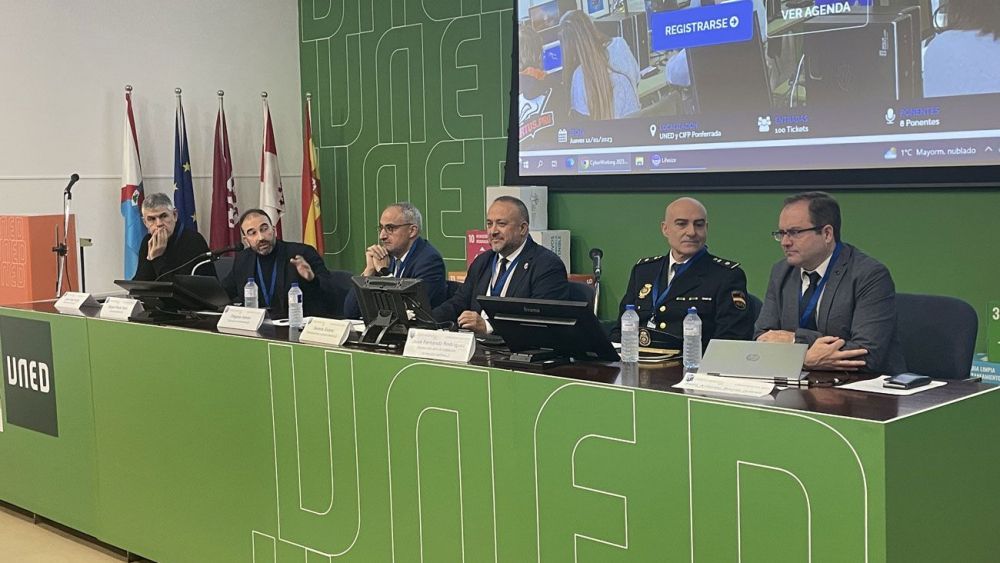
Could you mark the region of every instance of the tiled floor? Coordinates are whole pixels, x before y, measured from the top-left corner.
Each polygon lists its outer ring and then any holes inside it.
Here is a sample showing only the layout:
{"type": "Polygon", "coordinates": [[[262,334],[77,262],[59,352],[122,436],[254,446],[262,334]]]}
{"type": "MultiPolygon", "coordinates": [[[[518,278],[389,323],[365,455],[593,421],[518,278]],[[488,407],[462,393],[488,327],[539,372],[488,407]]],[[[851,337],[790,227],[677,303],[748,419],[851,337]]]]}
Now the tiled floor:
{"type": "Polygon", "coordinates": [[[124,556],[119,555],[45,524],[37,525],[33,523],[31,518],[9,510],[0,505],[0,563],[104,563],[121,562],[125,560],[124,556]]]}

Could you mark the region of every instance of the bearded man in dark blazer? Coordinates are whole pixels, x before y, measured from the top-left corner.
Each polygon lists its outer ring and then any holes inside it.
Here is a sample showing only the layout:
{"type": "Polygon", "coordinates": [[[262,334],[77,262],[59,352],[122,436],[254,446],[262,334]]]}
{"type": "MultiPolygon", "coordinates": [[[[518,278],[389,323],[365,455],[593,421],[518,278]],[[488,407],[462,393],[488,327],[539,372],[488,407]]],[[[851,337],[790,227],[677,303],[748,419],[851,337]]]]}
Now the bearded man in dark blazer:
{"type": "Polygon", "coordinates": [[[455,322],[460,328],[480,333],[491,333],[491,328],[476,298],[481,295],[556,300],[567,300],[569,296],[569,284],[564,264],[556,254],[534,242],[529,235],[529,216],[527,208],[521,200],[510,196],[501,196],[492,203],[487,212],[486,227],[492,249],[478,256],[469,268],[464,283],[455,295],[433,310],[433,317],[439,322],[455,322]]]}

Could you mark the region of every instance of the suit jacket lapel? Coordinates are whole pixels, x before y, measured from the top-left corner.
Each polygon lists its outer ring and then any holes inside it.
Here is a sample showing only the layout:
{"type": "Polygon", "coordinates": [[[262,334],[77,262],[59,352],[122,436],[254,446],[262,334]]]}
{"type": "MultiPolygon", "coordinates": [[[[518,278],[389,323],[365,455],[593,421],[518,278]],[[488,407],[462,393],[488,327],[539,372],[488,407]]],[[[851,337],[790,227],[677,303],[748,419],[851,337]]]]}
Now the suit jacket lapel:
{"type": "Polygon", "coordinates": [[[509,297],[518,297],[522,295],[520,291],[528,279],[537,244],[529,238],[513,266],[514,268],[510,275],[511,277],[506,294],[509,297]]]}
{"type": "Polygon", "coordinates": [[[830,309],[840,285],[846,275],[852,254],[852,249],[845,244],[842,249],[837,261],[829,266],[832,270],[822,293],[817,320],[817,327],[824,333],[830,309]]]}
{"type": "Polygon", "coordinates": [[[476,297],[486,295],[488,291],[492,275],[492,271],[493,261],[497,254],[491,250],[487,252],[491,255],[490,256],[483,266],[481,271],[478,273],[479,277],[477,281],[476,280],[475,292],[473,296],[473,304],[476,311],[480,310],[478,304],[475,300],[476,297]]]}
{"type": "Polygon", "coordinates": [[[400,277],[410,277],[409,273],[413,271],[413,266],[416,262],[416,258],[420,251],[422,250],[425,243],[422,237],[418,237],[414,242],[409,251],[409,253],[403,265],[403,269],[400,273],[400,277]]]}
{"type": "Polygon", "coordinates": [[[782,313],[781,326],[786,327],[790,327],[793,332],[799,328],[799,303],[802,293],[802,288],[801,269],[797,267],[789,267],[786,277],[782,284],[783,288],[782,292],[783,298],[791,302],[781,307],[782,313]]]}
{"type": "Polygon", "coordinates": [[[288,249],[286,244],[282,243],[277,245],[275,249],[275,262],[274,267],[277,271],[277,275],[273,291],[272,304],[279,303],[283,298],[280,288],[290,287],[290,284],[285,285],[288,278],[290,268],[295,268],[289,263],[288,249]]]}

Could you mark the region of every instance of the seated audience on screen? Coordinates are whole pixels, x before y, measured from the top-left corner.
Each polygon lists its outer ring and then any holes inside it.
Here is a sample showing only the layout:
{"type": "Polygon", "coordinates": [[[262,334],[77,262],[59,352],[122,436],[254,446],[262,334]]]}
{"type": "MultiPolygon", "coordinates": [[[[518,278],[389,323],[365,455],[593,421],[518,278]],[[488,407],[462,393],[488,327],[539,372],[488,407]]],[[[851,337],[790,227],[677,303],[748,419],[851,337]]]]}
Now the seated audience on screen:
{"type": "Polygon", "coordinates": [[[529,216],[527,208],[521,200],[510,196],[501,196],[492,203],[487,211],[486,228],[492,249],[479,255],[469,267],[465,281],[455,295],[433,310],[434,319],[439,322],[456,322],[459,327],[479,333],[492,332],[476,298],[481,295],[541,299],[567,300],[569,293],[569,286],[565,267],[561,259],[551,251],[535,243],[529,235],[529,216]]]}
{"type": "MultiPolygon", "coordinates": [[[[697,199],[682,197],[667,205],[661,231],[669,246],[669,252],[665,255],[640,259],[632,269],[627,288],[620,304],[619,319],[629,304],[636,305],[641,327],[649,339],[648,345],[674,347],[680,343],[683,334],[682,323],[689,307],[696,307],[703,324],[702,334],[703,346],[712,338],[750,340],[753,333],[753,323],[746,288],[746,277],[739,263],[709,254],[707,249],[708,221],[706,208],[697,199]]],[[[620,338],[620,323],[612,331],[611,338],[617,342],[620,338]]]]}
{"type": "Polygon", "coordinates": [[[1000,3],[996,0],[950,0],[945,4],[947,17],[947,29],[933,38],[925,50],[923,76],[925,97],[996,93],[1000,92],[1000,3]]]}
{"type": "Polygon", "coordinates": [[[825,192],[805,192],[788,197],[780,214],[778,230],[772,233],[781,246],[786,258],[773,266],[763,307],[755,326],[755,336],[758,341],[804,343],[809,345],[804,364],[807,369],[857,371],[893,374],[905,372],[905,362],[897,333],[894,283],[888,269],[884,265],[841,240],[841,217],[839,203],[825,192]]]}
{"type": "Polygon", "coordinates": [[[148,233],[141,241],[137,268],[133,279],[140,281],[172,281],[174,276],[193,274],[215,276],[214,266],[210,263],[199,266],[196,273],[191,270],[202,261],[196,259],[199,255],[203,255],[209,251],[208,245],[202,235],[192,228],[177,229],[177,212],[169,196],[162,193],[154,193],[145,197],[141,207],[142,217],[148,233]]]}
{"type": "Polygon", "coordinates": [[[232,270],[221,283],[234,302],[242,302],[244,286],[253,277],[258,288],[258,303],[261,307],[269,309],[271,318],[286,318],[288,313],[287,293],[293,283],[297,282],[303,293],[303,308],[305,316],[332,316],[336,310],[335,304],[344,300],[344,294],[338,295],[326,266],[316,250],[309,245],[277,239],[276,230],[266,212],[260,209],[251,209],[243,213],[238,222],[246,248],[235,255],[232,270]]]}
{"type": "Polygon", "coordinates": [[[571,109],[579,114],[597,120],[607,120],[625,117],[640,110],[637,88],[640,77],[640,70],[635,57],[623,37],[609,38],[597,30],[591,18],[579,10],[571,10],[562,15],[559,34],[563,51],[563,75],[570,77],[570,93],[571,109]]]}
{"type": "MultiPolygon", "coordinates": [[[[440,304],[447,298],[446,268],[442,256],[427,240],[420,236],[422,229],[422,215],[414,205],[408,202],[399,202],[386,207],[381,215],[377,233],[379,242],[367,248],[365,254],[366,264],[361,276],[388,276],[398,278],[417,278],[421,279],[432,307],[440,304]]],[[[355,291],[350,291],[344,303],[344,316],[350,318],[361,318],[361,311],[355,291]]]]}

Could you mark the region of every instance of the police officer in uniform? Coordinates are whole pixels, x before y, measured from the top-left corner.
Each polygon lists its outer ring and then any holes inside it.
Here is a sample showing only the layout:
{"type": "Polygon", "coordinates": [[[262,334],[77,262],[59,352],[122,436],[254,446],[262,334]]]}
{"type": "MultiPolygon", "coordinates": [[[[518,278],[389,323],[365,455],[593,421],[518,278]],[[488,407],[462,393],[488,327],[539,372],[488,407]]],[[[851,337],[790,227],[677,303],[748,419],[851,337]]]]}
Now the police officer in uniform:
{"type": "MultiPolygon", "coordinates": [[[[738,263],[711,255],[707,250],[707,211],[700,201],[683,196],[667,206],[661,229],[670,247],[668,255],[640,259],[633,268],[625,294],[620,304],[619,319],[628,304],[635,304],[640,318],[640,345],[664,348],[680,348],[683,334],[682,323],[689,307],[696,307],[703,324],[702,334],[703,346],[712,338],[746,340],[752,339],[754,320],[751,315],[746,290],[746,276],[738,263]]],[[[611,334],[613,340],[620,341],[620,321],[611,334]]]]}

